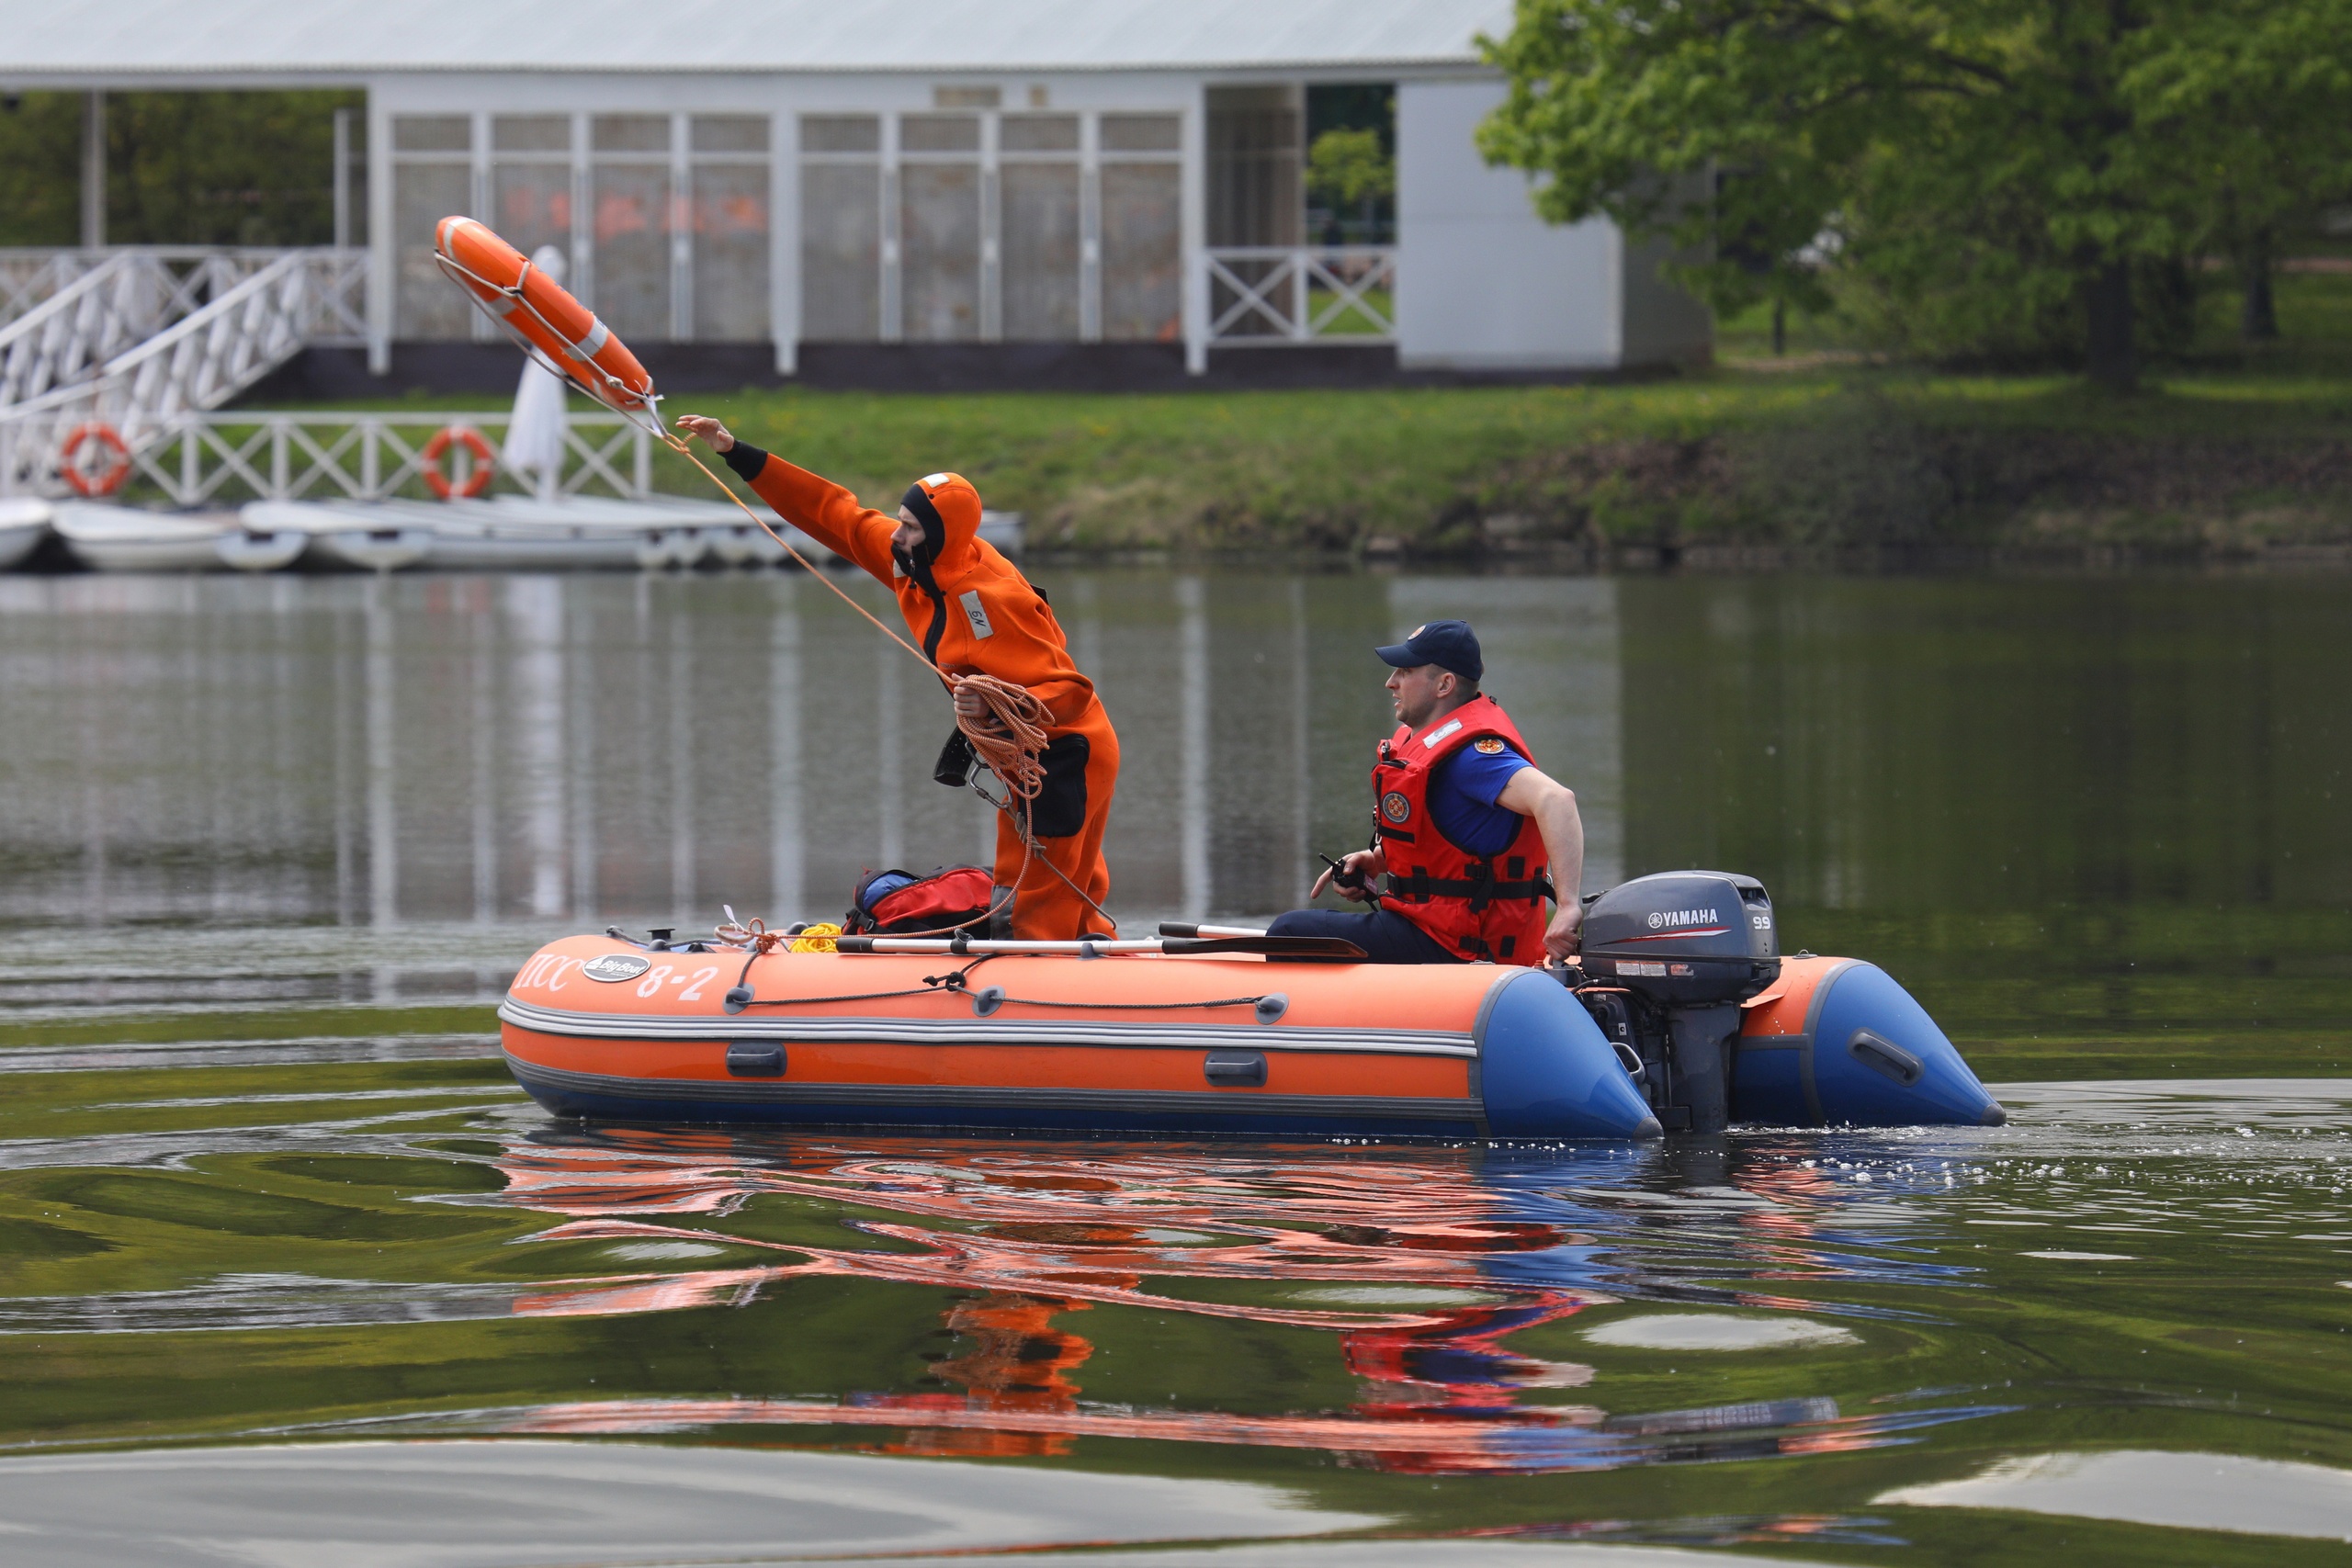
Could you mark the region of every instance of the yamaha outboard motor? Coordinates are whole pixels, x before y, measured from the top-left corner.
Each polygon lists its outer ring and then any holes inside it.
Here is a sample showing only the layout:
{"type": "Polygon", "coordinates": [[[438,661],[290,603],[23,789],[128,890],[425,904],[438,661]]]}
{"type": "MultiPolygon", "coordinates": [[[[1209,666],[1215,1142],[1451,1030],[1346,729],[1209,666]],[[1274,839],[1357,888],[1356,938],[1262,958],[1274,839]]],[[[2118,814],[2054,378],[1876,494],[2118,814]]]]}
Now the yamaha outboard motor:
{"type": "Polygon", "coordinates": [[[1693,871],[1645,875],[1600,895],[1589,905],[1583,925],[1583,966],[1590,982],[1577,993],[1643,1090],[1665,1131],[1719,1132],[1732,1120],[1786,1125],[1999,1125],[2006,1114],[1928,1013],[1883,969],[1850,958],[1779,957],[1773,908],[1760,882],[1730,873],[1693,871]]]}
{"type": "Polygon", "coordinates": [[[1665,1129],[1720,1132],[1730,1117],[1729,1043],[1741,1029],[1740,1003],[1762,992],[1781,973],[1770,897],[1758,881],[1746,876],[1709,870],[1645,875],[1603,893],[1586,909],[1582,940],[1585,969],[1599,983],[1615,980],[1634,999],[1623,1019],[1595,1013],[1606,1034],[1639,1057],[1644,1086],[1665,1129]]]}

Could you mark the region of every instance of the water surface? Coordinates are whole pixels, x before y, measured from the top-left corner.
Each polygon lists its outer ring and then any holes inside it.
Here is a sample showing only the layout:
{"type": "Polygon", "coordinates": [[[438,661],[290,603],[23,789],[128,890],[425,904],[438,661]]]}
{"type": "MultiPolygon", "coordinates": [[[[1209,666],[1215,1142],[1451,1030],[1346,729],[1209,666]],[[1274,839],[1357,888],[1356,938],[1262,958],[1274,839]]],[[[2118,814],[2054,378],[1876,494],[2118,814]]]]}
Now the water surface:
{"type": "Polygon", "coordinates": [[[543,935],[588,925],[836,912],[859,867],[973,859],[983,808],[927,782],[944,708],[817,584],[797,579],[0,580],[0,1524],[29,1562],[662,1562],[1186,1542],[1237,1568],[1321,1562],[1593,1560],[1667,1550],[1863,1562],[2338,1561],[2352,1532],[2352,1097],[2346,718],[2337,682],[2352,585],[2322,581],[1727,581],[1041,573],[1121,727],[1127,760],[1111,851],[1122,913],[1262,915],[1299,896],[1313,849],[1360,841],[1365,753],[1385,719],[1369,644],[1451,612],[1480,622],[1498,693],[1585,806],[1594,888],[1639,871],[1711,863],[1766,878],[1792,943],[1881,958],[1947,1022],[2017,1116],[2007,1128],[1858,1134],[1749,1130],[1715,1143],[1546,1148],[1070,1143],[583,1128],[545,1119],[505,1077],[487,1006],[543,935]]]}

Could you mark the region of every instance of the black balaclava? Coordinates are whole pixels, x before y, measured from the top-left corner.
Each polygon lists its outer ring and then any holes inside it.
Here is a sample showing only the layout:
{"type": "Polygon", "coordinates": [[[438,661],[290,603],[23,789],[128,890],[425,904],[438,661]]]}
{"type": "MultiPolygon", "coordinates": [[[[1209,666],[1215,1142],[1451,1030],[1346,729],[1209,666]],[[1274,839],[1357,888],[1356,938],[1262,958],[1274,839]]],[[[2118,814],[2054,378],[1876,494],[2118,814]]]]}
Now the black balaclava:
{"type": "Polygon", "coordinates": [[[944,521],[920,482],[910,485],[902,498],[902,505],[912,513],[922,530],[922,541],[910,550],[902,550],[894,543],[893,553],[905,574],[934,596],[941,592],[931,570],[944,545],[944,521]]]}
{"type": "Polygon", "coordinates": [[[894,540],[891,552],[899,567],[931,599],[933,609],[931,622],[923,638],[923,654],[936,665],[940,642],[945,626],[945,595],[935,580],[933,565],[944,543],[944,523],[920,482],[910,486],[901,502],[914,515],[922,530],[922,540],[910,550],[902,550],[894,540]]]}

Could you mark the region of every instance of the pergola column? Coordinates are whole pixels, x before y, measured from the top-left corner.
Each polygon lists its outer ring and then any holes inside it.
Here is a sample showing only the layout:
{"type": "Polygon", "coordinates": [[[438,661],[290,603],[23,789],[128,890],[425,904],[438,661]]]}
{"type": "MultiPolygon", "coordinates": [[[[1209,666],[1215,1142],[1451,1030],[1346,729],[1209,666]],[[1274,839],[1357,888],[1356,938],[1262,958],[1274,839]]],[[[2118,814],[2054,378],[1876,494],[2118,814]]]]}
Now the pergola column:
{"type": "Polygon", "coordinates": [[[86,93],[84,121],[81,218],[81,245],[86,249],[98,249],[106,244],[107,197],[106,193],[107,155],[104,92],[94,89],[86,93]]]}

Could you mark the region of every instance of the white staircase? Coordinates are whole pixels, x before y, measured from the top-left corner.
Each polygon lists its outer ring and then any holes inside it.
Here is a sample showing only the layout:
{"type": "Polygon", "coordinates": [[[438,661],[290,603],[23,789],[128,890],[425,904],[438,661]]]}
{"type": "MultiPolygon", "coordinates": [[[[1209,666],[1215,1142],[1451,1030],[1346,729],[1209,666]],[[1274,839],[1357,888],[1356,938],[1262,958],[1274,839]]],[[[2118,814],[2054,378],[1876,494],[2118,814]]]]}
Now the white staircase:
{"type": "Polygon", "coordinates": [[[0,327],[0,492],[71,493],[66,452],[71,446],[86,483],[113,478],[173,434],[187,416],[220,407],[307,345],[364,343],[367,253],[356,250],[304,249],[210,253],[183,269],[167,253],[122,252],[63,277],[64,267],[49,268],[46,295],[0,327]]]}

